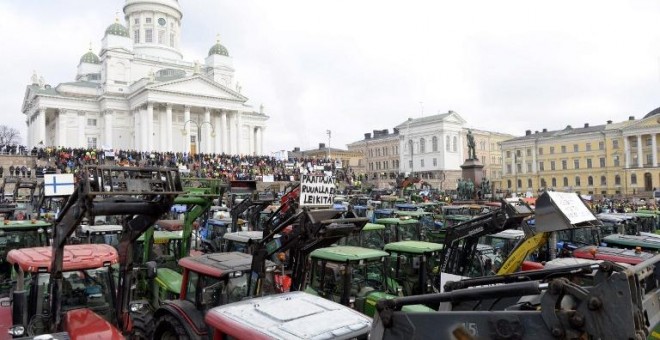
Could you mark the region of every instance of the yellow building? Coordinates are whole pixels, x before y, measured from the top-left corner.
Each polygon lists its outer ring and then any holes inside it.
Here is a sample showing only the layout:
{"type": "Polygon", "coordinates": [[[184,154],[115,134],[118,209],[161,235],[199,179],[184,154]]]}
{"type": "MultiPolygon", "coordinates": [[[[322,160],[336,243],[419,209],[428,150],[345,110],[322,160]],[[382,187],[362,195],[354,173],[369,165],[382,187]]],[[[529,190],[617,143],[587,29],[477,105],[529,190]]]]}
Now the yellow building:
{"type": "Polygon", "coordinates": [[[372,185],[376,188],[389,188],[395,185],[397,177],[399,174],[399,148],[400,138],[398,128],[390,133],[387,128],[382,130],[373,130],[373,133],[364,133],[365,138],[347,145],[348,150],[360,153],[362,156],[359,162],[360,167],[356,167],[355,171],[365,175],[363,182],[372,185]]]}
{"type": "Polygon", "coordinates": [[[660,107],[637,121],[632,115],[628,120],[616,123],[609,121],[603,125],[591,126],[587,123],[577,129],[569,125],[562,130],[554,131],[543,130],[534,132],[527,130],[525,136],[515,138],[502,142],[503,173],[502,180],[502,190],[520,194],[529,193],[536,194],[545,189],[561,191],[576,192],[586,195],[594,195],[598,198],[605,196],[632,196],[650,198],[655,187],[660,189],[660,167],[658,161],[658,141],[660,133],[660,107]]]}

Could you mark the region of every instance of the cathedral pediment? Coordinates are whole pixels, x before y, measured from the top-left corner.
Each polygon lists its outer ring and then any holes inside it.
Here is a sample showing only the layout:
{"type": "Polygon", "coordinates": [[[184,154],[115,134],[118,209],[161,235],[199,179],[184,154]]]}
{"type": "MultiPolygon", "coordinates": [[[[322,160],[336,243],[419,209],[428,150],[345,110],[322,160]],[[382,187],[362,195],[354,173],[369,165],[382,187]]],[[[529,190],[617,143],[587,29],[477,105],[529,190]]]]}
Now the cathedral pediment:
{"type": "Polygon", "coordinates": [[[194,77],[183,78],[165,82],[153,84],[146,86],[146,90],[156,91],[160,91],[179,94],[186,94],[196,96],[202,96],[241,102],[246,102],[248,98],[233,90],[203,76],[192,76],[194,77]]]}
{"type": "Polygon", "coordinates": [[[649,129],[660,128],[660,115],[654,115],[643,119],[632,122],[622,129],[622,130],[626,131],[644,129],[649,129]]]}

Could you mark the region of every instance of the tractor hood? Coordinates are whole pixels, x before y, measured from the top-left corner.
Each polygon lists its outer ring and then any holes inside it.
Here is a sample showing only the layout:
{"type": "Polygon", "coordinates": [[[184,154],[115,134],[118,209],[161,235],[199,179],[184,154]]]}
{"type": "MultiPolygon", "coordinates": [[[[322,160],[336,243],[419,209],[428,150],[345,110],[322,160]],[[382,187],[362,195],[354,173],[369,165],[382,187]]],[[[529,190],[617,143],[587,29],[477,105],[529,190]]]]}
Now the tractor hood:
{"type": "Polygon", "coordinates": [[[123,339],[123,336],[120,331],[107,321],[100,316],[89,309],[83,308],[67,311],[64,320],[64,330],[69,333],[71,340],[123,339]]]}

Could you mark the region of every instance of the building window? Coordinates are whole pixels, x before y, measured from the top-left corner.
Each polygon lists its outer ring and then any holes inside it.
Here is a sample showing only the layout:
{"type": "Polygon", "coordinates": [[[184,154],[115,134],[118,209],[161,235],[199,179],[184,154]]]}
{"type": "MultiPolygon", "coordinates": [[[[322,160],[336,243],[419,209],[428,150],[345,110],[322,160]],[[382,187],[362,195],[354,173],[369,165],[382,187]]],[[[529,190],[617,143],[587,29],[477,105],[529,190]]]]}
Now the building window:
{"type": "Polygon", "coordinates": [[[550,154],[554,154],[554,147],[550,147],[550,151],[549,149],[550,153],[550,154]]]}
{"type": "Polygon", "coordinates": [[[557,185],[557,183],[556,178],[552,178],[551,182],[552,186],[552,187],[556,187],[557,185]]]}
{"type": "Polygon", "coordinates": [[[576,187],[580,187],[581,185],[581,180],[579,176],[576,176],[575,179],[575,183],[576,187]]]}
{"type": "Polygon", "coordinates": [[[613,156],[613,162],[615,167],[619,167],[620,165],[620,160],[618,155],[614,155],[616,156],[613,156]]]}
{"type": "Polygon", "coordinates": [[[507,174],[512,174],[512,169],[511,164],[507,164],[506,167],[507,174]]]}
{"type": "Polygon", "coordinates": [[[544,163],[545,162],[541,161],[539,163],[539,171],[544,171],[544,163]]]}
{"type": "Polygon", "coordinates": [[[433,152],[437,152],[438,150],[438,138],[435,136],[433,136],[432,139],[432,150],[433,152]]]}
{"type": "Polygon", "coordinates": [[[563,185],[564,187],[568,187],[569,186],[568,182],[568,178],[566,177],[564,177],[563,180],[563,185]]]}
{"type": "Polygon", "coordinates": [[[646,156],[647,160],[646,158],[646,164],[649,165],[654,166],[653,164],[653,160],[652,156],[654,155],[650,154],[647,154],[646,156]]]}
{"type": "Polygon", "coordinates": [[[413,141],[411,140],[409,140],[408,145],[409,154],[412,155],[413,153],[413,141]]]}
{"type": "Polygon", "coordinates": [[[420,162],[420,166],[423,168],[425,165],[424,159],[421,159],[420,162]]]}
{"type": "Polygon", "coordinates": [[[517,173],[522,173],[522,165],[520,164],[516,164],[516,167],[517,173]]]}
{"type": "Polygon", "coordinates": [[[163,30],[158,30],[158,43],[160,44],[164,44],[165,42],[165,31],[163,30]]]}
{"type": "Polygon", "coordinates": [[[607,185],[607,181],[605,176],[601,176],[601,181],[600,181],[601,186],[605,186],[607,185]]]}
{"type": "Polygon", "coordinates": [[[421,138],[419,143],[420,143],[419,145],[420,153],[425,153],[425,139],[423,138],[421,138]]]}
{"type": "Polygon", "coordinates": [[[140,43],[140,30],[138,29],[139,30],[134,30],[134,43],[140,43]]]}
{"type": "Polygon", "coordinates": [[[590,168],[588,169],[592,168],[592,158],[591,160],[590,158],[586,160],[587,164],[587,168],[590,168]]]}
{"type": "Polygon", "coordinates": [[[450,151],[450,136],[446,136],[446,151],[450,151]]]}
{"type": "Polygon", "coordinates": [[[631,174],[631,183],[632,185],[636,185],[637,183],[637,178],[636,174],[631,174]]]}
{"type": "Polygon", "coordinates": [[[511,152],[510,151],[506,151],[506,158],[511,158],[511,152]]]}
{"type": "Polygon", "coordinates": [[[146,23],[148,24],[152,22],[152,18],[146,18],[146,23]]]}
{"type": "Polygon", "coordinates": [[[140,19],[139,18],[135,18],[134,20],[134,24],[138,25],[140,23],[140,19]]]}
{"type": "Polygon", "coordinates": [[[551,167],[551,171],[552,171],[556,170],[555,161],[551,161],[550,163],[551,167]]]}
{"type": "Polygon", "coordinates": [[[521,155],[521,150],[516,150],[516,157],[520,157],[521,155]]]}
{"type": "Polygon", "coordinates": [[[591,151],[591,143],[586,143],[586,151],[591,151]]]}
{"type": "Polygon", "coordinates": [[[151,29],[146,29],[145,32],[145,42],[148,43],[152,43],[153,41],[153,30],[151,29]]]}
{"type": "Polygon", "coordinates": [[[87,137],[87,147],[92,149],[96,149],[97,147],[97,138],[95,137],[87,137]]]}
{"type": "Polygon", "coordinates": [[[527,184],[528,188],[532,188],[532,179],[528,179],[528,183],[527,184]]]}
{"type": "Polygon", "coordinates": [[[175,47],[175,35],[174,33],[170,33],[170,39],[169,46],[174,47],[175,47]]]}
{"type": "Polygon", "coordinates": [[[588,176],[588,186],[593,186],[593,178],[592,176],[588,176]]]}
{"type": "Polygon", "coordinates": [[[538,148],[538,153],[539,155],[543,155],[543,148],[541,147],[538,148]]]}
{"type": "Polygon", "coordinates": [[[574,162],[574,169],[579,169],[580,167],[580,163],[579,159],[575,159],[574,162]]]}
{"type": "Polygon", "coordinates": [[[573,152],[577,152],[579,151],[579,147],[578,144],[574,144],[573,147],[573,152]]]}
{"type": "Polygon", "coordinates": [[[601,141],[599,143],[599,150],[604,150],[604,143],[605,142],[601,141]]]}
{"type": "Polygon", "coordinates": [[[567,160],[562,160],[561,162],[562,166],[562,170],[567,170],[567,160]]]}
{"type": "Polygon", "coordinates": [[[95,119],[90,119],[92,118],[88,119],[87,120],[87,126],[96,127],[97,125],[97,120],[95,119]]]}
{"type": "Polygon", "coordinates": [[[433,166],[437,166],[437,158],[433,158],[433,166]]]}
{"type": "Polygon", "coordinates": [[[615,139],[613,140],[612,141],[612,145],[613,149],[618,149],[619,147],[618,142],[619,141],[615,139]]]}
{"type": "Polygon", "coordinates": [[[527,163],[527,172],[530,173],[532,172],[532,163],[527,163]]]}
{"type": "Polygon", "coordinates": [[[409,162],[409,167],[412,171],[413,164],[413,162],[411,159],[409,162]]]}
{"type": "Polygon", "coordinates": [[[518,189],[522,188],[522,181],[523,180],[519,179],[517,181],[517,188],[520,188],[518,189]]]}
{"type": "Polygon", "coordinates": [[[650,137],[646,139],[645,139],[647,147],[648,146],[652,146],[652,141],[654,137],[653,135],[652,137],[650,137]]]}
{"type": "Polygon", "coordinates": [[[511,180],[507,180],[507,188],[510,189],[511,189],[511,183],[512,185],[511,180]]]}
{"type": "Polygon", "coordinates": [[[599,159],[600,163],[600,166],[601,168],[605,168],[605,158],[601,158],[599,159]]]}
{"type": "Polygon", "coordinates": [[[531,149],[527,148],[529,149],[526,149],[526,156],[530,156],[531,158],[531,149]]]}
{"type": "Polygon", "coordinates": [[[564,145],[561,146],[561,151],[562,153],[566,153],[566,146],[564,145]]]}
{"type": "Polygon", "coordinates": [[[457,150],[457,138],[455,135],[453,138],[452,148],[453,152],[456,152],[457,150]]]}
{"type": "Polygon", "coordinates": [[[544,188],[547,186],[546,180],[543,178],[541,178],[540,183],[541,183],[541,187],[544,188]]]}
{"type": "Polygon", "coordinates": [[[615,185],[621,185],[621,177],[619,175],[615,175],[615,185]]]}

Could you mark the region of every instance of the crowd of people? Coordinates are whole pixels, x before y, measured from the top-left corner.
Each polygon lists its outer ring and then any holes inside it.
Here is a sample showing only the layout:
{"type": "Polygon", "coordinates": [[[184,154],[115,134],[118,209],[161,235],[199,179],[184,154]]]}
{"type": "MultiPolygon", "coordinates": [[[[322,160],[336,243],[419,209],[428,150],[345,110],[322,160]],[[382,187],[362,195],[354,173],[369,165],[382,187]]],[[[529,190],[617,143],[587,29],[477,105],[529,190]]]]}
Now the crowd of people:
{"type": "MultiPolygon", "coordinates": [[[[60,148],[46,147],[32,150],[31,154],[36,157],[41,166],[34,172],[38,174],[45,173],[77,173],[84,165],[154,166],[176,167],[180,169],[182,173],[195,177],[210,178],[223,178],[229,180],[263,180],[265,176],[272,176],[273,181],[298,181],[301,174],[310,173],[321,173],[325,171],[331,171],[338,180],[350,183],[357,178],[350,168],[342,166],[341,162],[329,159],[305,158],[294,158],[283,160],[268,156],[233,155],[223,154],[168,152],[143,152],[132,150],[108,150],[77,148],[60,148]]],[[[12,168],[10,173],[28,178],[33,171],[29,167],[23,166],[17,170],[12,168]]]]}

